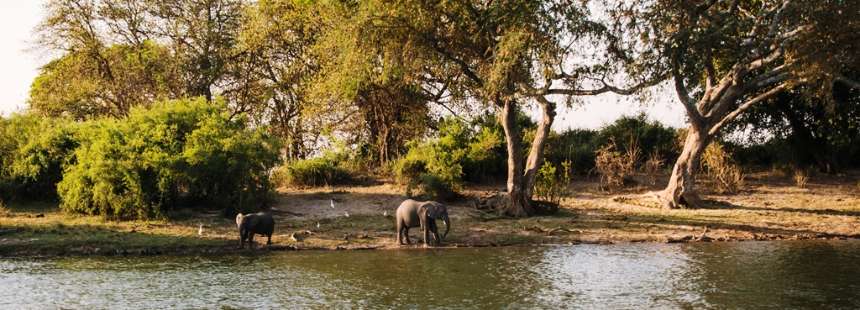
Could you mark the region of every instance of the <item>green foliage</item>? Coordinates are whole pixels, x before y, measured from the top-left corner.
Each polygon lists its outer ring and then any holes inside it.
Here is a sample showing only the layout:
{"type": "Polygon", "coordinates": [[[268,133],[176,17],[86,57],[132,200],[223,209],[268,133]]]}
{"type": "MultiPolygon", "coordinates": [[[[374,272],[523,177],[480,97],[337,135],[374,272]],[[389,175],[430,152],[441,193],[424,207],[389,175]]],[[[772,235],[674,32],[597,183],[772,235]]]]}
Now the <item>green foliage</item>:
{"type": "Polygon", "coordinates": [[[309,159],[292,161],[278,168],[273,176],[273,180],[277,186],[317,186],[345,184],[349,183],[354,179],[349,169],[343,166],[347,161],[336,152],[330,152],[320,157],[309,159]]]}
{"type": "Polygon", "coordinates": [[[600,129],[599,140],[604,144],[614,140],[617,145],[617,149],[629,150],[631,143],[635,143],[642,153],[649,154],[655,153],[660,154],[665,159],[670,159],[676,157],[678,153],[675,143],[675,130],[664,126],[660,123],[656,121],[648,121],[645,114],[640,114],[634,117],[626,116],[620,118],[611,124],[600,129]]]}
{"type": "Polygon", "coordinates": [[[451,183],[446,181],[438,176],[430,173],[425,173],[420,175],[419,179],[420,187],[426,199],[440,201],[449,201],[457,196],[456,192],[451,183]]]}
{"type": "Polygon", "coordinates": [[[600,133],[596,130],[584,129],[571,129],[559,134],[551,134],[547,143],[546,151],[546,161],[557,165],[568,160],[572,167],[576,167],[576,173],[583,174],[593,170],[595,166],[596,152],[601,147],[601,142],[599,138],[600,133]]]}
{"type": "MultiPolygon", "coordinates": [[[[551,135],[547,144],[546,153],[547,161],[558,165],[564,161],[569,160],[579,173],[586,173],[593,170],[596,166],[596,157],[600,149],[613,143],[616,150],[630,150],[637,149],[640,154],[652,154],[651,158],[666,161],[674,160],[678,155],[679,149],[676,145],[676,134],[675,129],[667,127],[656,121],[648,121],[644,113],[634,117],[625,116],[598,130],[580,129],[572,129],[559,134],[551,135]]],[[[647,158],[637,155],[634,166],[642,165],[647,158]]]]}
{"type": "Polygon", "coordinates": [[[815,167],[820,171],[832,173],[849,167],[860,167],[860,90],[854,90],[837,85],[833,90],[833,99],[814,98],[795,93],[786,93],[771,99],[771,103],[753,107],[739,117],[739,121],[726,127],[731,139],[726,145],[739,163],[746,166],[755,165],[764,167],[777,166],[790,166],[801,169],[815,167]]]}
{"type": "Polygon", "coordinates": [[[98,215],[113,218],[148,218],[161,216],[181,202],[213,204],[225,208],[250,209],[264,203],[269,191],[268,172],[278,162],[278,144],[262,131],[246,128],[242,119],[231,119],[223,112],[224,104],[211,104],[202,99],[161,102],[149,109],[133,108],[127,120],[103,119],[86,123],[81,126],[79,134],[85,138],[75,152],[76,162],[67,168],[58,189],[61,199],[61,208],[69,212],[98,215]]]}
{"type": "Polygon", "coordinates": [[[0,165],[0,188],[2,192],[0,199],[12,200],[13,196],[30,199],[51,199],[56,197],[56,184],[61,180],[63,168],[73,159],[72,152],[77,147],[78,139],[75,135],[75,125],[67,120],[44,118],[32,114],[14,115],[8,119],[0,119],[0,165]]]}
{"type": "Polygon", "coordinates": [[[569,194],[568,187],[571,181],[572,162],[568,161],[564,161],[561,165],[561,169],[559,172],[555,165],[550,162],[545,163],[539,170],[534,190],[534,194],[538,198],[555,205],[560,205],[561,199],[569,194]]]}
{"type": "Polygon", "coordinates": [[[180,93],[181,83],[170,53],[166,48],[151,41],[145,41],[139,45],[115,45],[108,47],[102,47],[94,51],[73,51],[47,64],[33,82],[30,91],[29,104],[34,110],[43,115],[55,117],[66,116],[78,119],[85,119],[101,116],[124,116],[131,107],[150,104],[154,100],[171,97],[180,93]]]}
{"type": "Polygon", "coordinates": [[[407,184],[409,188],[422,184],[422,180],[431,180],[422,176],[426,174],[433,175],[433,182],[442,182],[452,189],[456,189],[463,185],[463,162],[466,157],[471,133],[466,123],[454,118],[445,118],[439,125],[439,132],[437,137],[423,142],[412,142],[406,155],[394,163],[393,169],[397,180],[402,184],[407,184]]]}

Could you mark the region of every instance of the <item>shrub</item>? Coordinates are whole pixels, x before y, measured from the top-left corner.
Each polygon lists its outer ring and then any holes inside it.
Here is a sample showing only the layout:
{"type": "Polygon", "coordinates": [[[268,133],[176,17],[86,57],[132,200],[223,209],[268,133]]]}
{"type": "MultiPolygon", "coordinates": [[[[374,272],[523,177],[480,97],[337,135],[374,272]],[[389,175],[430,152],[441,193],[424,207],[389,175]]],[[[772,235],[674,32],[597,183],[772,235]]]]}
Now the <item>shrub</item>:
{"type": "Polygon", "coordinates": [[[572,129],[559,134],[551,134],[546,145],[546,161],[557,165],[565,161],[569,161],[572,167],[577,167],[577,171],[585,172],[594,170],[595,165],[596,153],[600,146],[599,132],[594,130],[582,129],[572,129]]]}
{"type": "Polygon", "coordinates": [[[478,132],[471,138],[466,147],[467,152],[462,164],[463,174],[463,179],[472,182],[482,182],[499,180],[506,178],[506,157],[505,140],[503,129],[496,123],[492,124],[485,124],[478,128],[478,132]]]}
{"type": "Polygon", "coordinates": [[[447,201],[457,196],[457,195],[450,183],[435,175],[426,173],[420,176],[420,186],[423,196],[428,200],[447,201]]]}
{"type": "Polygon", "coordinates": [[[809,178],[808,172],[806,170],[802,169],[798,169],[796,170],[795,170],[793,178],[797,187],[801,188],[805,188],[808,182],[809,178]]]}
{"type": "MultiPolygon", "coordinates": [[[[625,116],[620,118],[614,122],[600,129],[598,138],[602,146],[614,141],[618,150],[627,150],[636,149],[648,154],[657,153],[664,156],[664,160],[676,157],[679,153],[675,145],[676,133],[675,129],[667,127],[656,121],[649,121],[644,113],[636,116],[625,116]],[[631,144],[637,144],[632,147],[631,144]]],[[[637,157],[637,165],[639,160],[643,159],[637,157]]]]}
{"type": "Polygon", "coordinates": [[[552,204],[559,205],[562,198],[568,195],[568,187],[571,181],[571,161],[563,161],[561,171],[557,171],[556,166],[549,162],[544,163],[538,172],[534,193],[536,197],[552,204]]]}
{"type": "Polygon", "coordinates": [[[462,187],[463,177],[463,164],[466,160],[471,134],[465,123],[454,118],[447,118],[440,123],[439,137],[422,142],[410,142],[407,154],[395,162],[392,167],[394,169],[393,173],[400,184],[406,185],[408,195],[416,187],[427,187],[425,181],[439,182],[446,183],[445,187],[455,191],[462,187]]]}
{"type": "Polygon", "coordinates": [[[63,168],[67,163],[73,160],[72,154],[78,143],[73,124],[69,124],[63,119],[44,118],[31,114],[15,115],[8,119],[0,119],[0,196],[6,196],[5,199],[12,199],[12,195],[32,199],[51,199],[56,198],[56,184],[61,180],[63,168]]]}
{"type": "Polygon", "coordinates": [[[595,159],[595,168],[600,176],[600,188],[607,189],[618,188],[624,185],[624,179],[629,175],[628,170],[628,165],[627,160],[623,154],[617,151],[615,143],[614,142],[597,150],[597,155],[595,159]]]}
{"type": "Polygon", "coordinates": [[[709,176],[716,181],[716,190],[720,193],[735,193],[744,185],[744,175],[740,167],[732,161],[721,143],[715,141],[707,147],[702,157],[702,164],[709,176]]]}
{"type": "Polygon", "coordinates": [[[339,166],[339,164],[327,156],[310,159],[293,161],[281,167],[279,167],[275,174],[275,184],[279,186],[319,186],[345,184],[352,180],[350,172],[346,169],[339,166]]]}
{"type": "Polygon", "coordinates": [[[644,165],[644,173],[647,175],[649,184],[651,185],[655,185],[659,176],[660,176],[660,172],[663,168],[664,162],[663,158],[658,152],[654,151],[649,156],[644,165]]]}
{"type": "Polygon", "coordinates": [[[179,203],[181,199],[190,203],[203,203],[212,204],[229,210],[254,208],[265,202],[269,194],[268,172],[278,161],[278,144],[261,130],[253,130],[246,127],[244,120],[229,117],[224,111],[223,102],[210,103],[202,99],[158,102],[150,109],[134,108],[125,120],[103,119],[86,123],[80,127],[80,135],[87,137],[75,151],[76,162],[66,168],[62,181],[58,185],[62,209],[69,212],[97,215],[119,219],[160,217],[179,203]]]}

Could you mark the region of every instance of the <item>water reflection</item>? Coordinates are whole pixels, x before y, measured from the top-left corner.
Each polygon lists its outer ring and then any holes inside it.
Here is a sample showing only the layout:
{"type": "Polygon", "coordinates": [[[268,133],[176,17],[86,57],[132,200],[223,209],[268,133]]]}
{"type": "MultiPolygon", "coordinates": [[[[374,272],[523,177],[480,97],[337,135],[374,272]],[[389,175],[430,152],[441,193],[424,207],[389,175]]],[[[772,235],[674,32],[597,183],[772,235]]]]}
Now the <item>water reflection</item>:
{"type": "Polygon", "coordinates": [[[836,242],[757,242],[672,245],[653,244],[560,246],[524,248],[466,249],[431,251],[306,252],[256,256],[202,257],[77,258],[37,260],[0,260],[0,308],[214,308],[223,307],[246,308],[543,308],[768,308],[860,308],[860,241],[836,242]]]}

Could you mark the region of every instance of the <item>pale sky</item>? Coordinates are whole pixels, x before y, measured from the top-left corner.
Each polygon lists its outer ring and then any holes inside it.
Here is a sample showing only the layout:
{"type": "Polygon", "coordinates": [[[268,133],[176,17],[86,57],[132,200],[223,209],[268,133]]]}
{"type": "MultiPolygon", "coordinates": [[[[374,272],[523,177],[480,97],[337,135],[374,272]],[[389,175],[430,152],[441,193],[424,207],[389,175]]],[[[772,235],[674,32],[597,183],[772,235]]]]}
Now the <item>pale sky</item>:
{"type": "MultiPolygon", "coordinates": [[[[26,102],[30,85],[37,73],[40,66],[50,60],[46,58],[45,51],[41,51],[34,45],[33,30],[43,15],[42,0],[0,0],[0,43],[0,80],[0,114],[5,115],[26,109],[26,102]]],[[[596,128],[611,122],[623,115],[635,115],[644,110],[651,120],[657,120],[674,127],[682,127],[685,121],[683,108],[678,104],[672,92],[667,90],[654,97],[647,106],[640,105],[635,98],[618,96],[608,94],[585,99],[583,103],[570,108],[560,105],[553,129],[560,131],[570,128],[596,128]]]]}

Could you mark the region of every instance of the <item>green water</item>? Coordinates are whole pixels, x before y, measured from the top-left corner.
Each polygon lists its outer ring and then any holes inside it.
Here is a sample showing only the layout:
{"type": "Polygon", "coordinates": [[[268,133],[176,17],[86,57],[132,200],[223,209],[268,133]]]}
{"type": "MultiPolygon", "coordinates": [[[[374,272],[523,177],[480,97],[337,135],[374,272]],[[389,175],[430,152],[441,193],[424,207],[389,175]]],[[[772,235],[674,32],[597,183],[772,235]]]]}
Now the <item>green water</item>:
{"type": "Polygon", "coordinates": [[[740,243],[589,245],[540,247],[436,250],[329,252],[292,252],[271,255],[168,257],[20,259],[0,259],[0,309],[78,308],[82,309],[259,308],[400,308],[535,309],[582,308],[586,309],[699,308],[839,308],[860,309],[860,241],[816,241],[812,242],[744,242],[740,243]]]}

